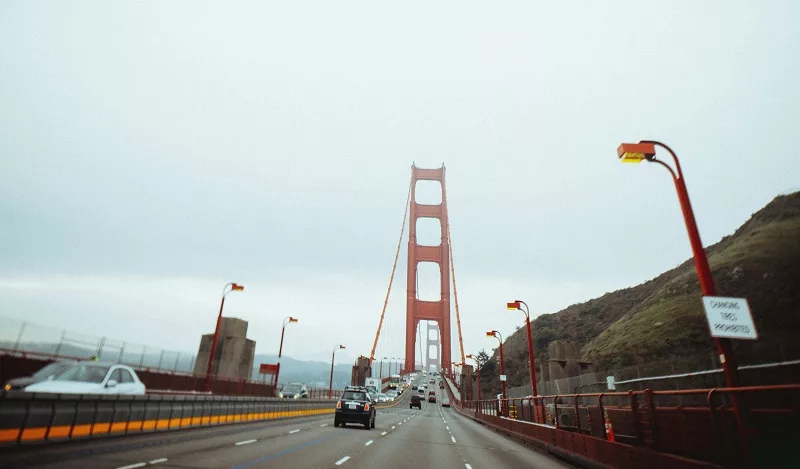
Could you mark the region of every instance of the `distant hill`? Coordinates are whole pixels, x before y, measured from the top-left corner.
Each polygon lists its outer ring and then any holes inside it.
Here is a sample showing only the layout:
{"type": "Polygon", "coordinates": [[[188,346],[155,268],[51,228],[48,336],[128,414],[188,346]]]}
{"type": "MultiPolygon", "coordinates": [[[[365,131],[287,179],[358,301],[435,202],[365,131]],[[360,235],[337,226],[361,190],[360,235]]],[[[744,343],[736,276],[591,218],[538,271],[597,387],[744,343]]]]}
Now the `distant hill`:
{"type": "MultiPolygon", "coordinates": [[[[656,362],[680,362],[685,368],[710,369],[715,351],[702,307],[700,289],[692,258],[678,266],[640,285],[612,292],[586,302],[570,306],[556,313],[541,315],[533,321],[533,326],[537,363],[543,364],[547,358],[547,344],[558,339],[572,340],[581,346],[583,358],[591,360],[602,370],[656,362]]],[[[741,364],[769,362],[800,358],[800,343],[797,339],[800,328],[800,192],[778,197],[756,213],[733,234],[706,248],[719,296],[747,297],[760,337],[758,341],[734,341],[734,350],[741,364]]],[[[529,383],[527,363],[527,339],[523,329],[510,336],[504,345],[506,368],[510,387],[529,383]]]]}
{"type": "MultiPolygon", "coordinates": [[[[279,377],[279,384],[291,382],[301,382],[315,388],[327,388],[330,380],[330,363],[315,361],[307,361],[297,360],[285,355],[281,359],[281,369],[279,377]]],[[[335,364],[333,389],[341,389],[350,383],[353,362],[335,364]]],[[[277,355],[266,355],[256,354],[254,360],[253,379],[262,379],[258,371],[260,363],[278,363],[277,355]]]]}

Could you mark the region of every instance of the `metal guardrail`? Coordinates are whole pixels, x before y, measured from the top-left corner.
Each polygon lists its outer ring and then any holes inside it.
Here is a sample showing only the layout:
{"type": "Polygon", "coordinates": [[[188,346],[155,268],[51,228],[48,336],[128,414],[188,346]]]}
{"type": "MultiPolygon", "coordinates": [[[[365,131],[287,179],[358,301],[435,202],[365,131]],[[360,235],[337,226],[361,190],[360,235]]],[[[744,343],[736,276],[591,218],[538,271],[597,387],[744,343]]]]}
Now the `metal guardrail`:
{"type": "Polygon", "coordinates": [[[797,467],[796,446],[800,439],[800,385],[791,385],[674,391],[632,391],[621,393],[574,394],[557,396],[542,396],[502,400],[462,401],[455,397],[450,382],[446,380],[446,388],[457,411],[480,422],[545,448],[549,451],[585,465],[608,465],[614,467],[660,467],[683,468],[718,467],[797,467]],[[742,410],[740,419],[735,416],[734,403],[742,410]],[[738,431],[741,423],[746,431],[738,431]]]}
{"type": "Polygon", "coordinates": [[[89,395],[32,393],[10,391],[0,393],[0,446],[93,438],[108,436],[167,431],[180,429],[333,413],[335,409],[332,400],[215,396],[202,394],[188,395],[89,395]]]}

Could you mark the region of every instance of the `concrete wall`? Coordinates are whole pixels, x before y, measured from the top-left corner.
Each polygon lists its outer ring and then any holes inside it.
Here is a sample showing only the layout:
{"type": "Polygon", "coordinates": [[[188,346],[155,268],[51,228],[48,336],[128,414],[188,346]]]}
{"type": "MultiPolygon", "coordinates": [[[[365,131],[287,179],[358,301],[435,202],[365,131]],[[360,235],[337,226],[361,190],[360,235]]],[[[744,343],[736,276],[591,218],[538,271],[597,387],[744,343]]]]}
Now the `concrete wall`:
{"type": "MultiPolygon", "coordinates": [[[[255,341],[246,338],[246,334],[248,325],[247,321],[236,318],[223,318],[212,372],[215,376],[236,379],[251,379],[252,370],[254,361],[255,341]]],[[[213,339],[213,333],[202,335],[194,370],[194,374],[205,374],[208,366],[208,359],[213,339]]]]}

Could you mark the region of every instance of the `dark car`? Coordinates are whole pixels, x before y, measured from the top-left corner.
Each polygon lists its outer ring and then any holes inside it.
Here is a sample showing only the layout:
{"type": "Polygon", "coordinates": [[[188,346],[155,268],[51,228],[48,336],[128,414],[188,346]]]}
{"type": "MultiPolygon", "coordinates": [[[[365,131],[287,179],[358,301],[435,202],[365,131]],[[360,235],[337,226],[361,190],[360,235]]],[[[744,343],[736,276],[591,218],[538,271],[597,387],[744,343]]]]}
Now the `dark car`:
{"type": "Polygon", "coordinates": [[[450,407],[450,400],[446,398],[442,400],[441,406],[444,407],[450,407]]]}
{"type": "Polygon", "coordinates": [[[410,401],[410,408],[412,408],[416,407],[421,410],[422,405],[421,404],[421,397],[418,395],[412,395],[410,401]]]}
{"type": "Polygon", "coordinates": [[[439,387],[440,389],[444,389],[445,385],[444,386],[444,381],[440,381],[439,383],[439,387]]]}
{"type": "Polygon", "coordinates": [[[50,363],[34,373],[31,376],[15,378],[7,381],[3,389],[7,391],[14,390],[24,390],[24,388],[30,385],[50,379],[54,377],[76,362],[75,360],[64,360],[50,363]]]}
{"type": "Polygon", "coordinates": [[[346,423],[356,423],[364,425],[365,429],[370,429],[375,427],[375,419],[376,415],[375,404],[365,387],[347,386],[336,405],[334,424],[335,427],[346,426],[346,423]]]}
{"type": "Polygon", "coordinates": [[[418,387],[417,385],[412,385],[411,389],[415,391],[419,388],[418,387]]]}
{"type": "Polygon", "coordinates": [[[436,396],[435,391],[431,390],[428,395],[428,402],[431,403],[435,403],[436,401],[436,396]]]}

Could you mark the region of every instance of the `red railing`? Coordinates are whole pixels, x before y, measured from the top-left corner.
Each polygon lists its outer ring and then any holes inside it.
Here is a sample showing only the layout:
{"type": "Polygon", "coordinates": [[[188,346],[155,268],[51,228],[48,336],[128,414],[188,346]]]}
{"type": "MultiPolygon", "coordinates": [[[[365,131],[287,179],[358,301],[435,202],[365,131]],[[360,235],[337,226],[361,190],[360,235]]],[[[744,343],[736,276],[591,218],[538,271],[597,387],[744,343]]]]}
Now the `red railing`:
{"type": "MultiPolygon", "coordinates": [[[[629,467],[632,456],[645,458],[670,456],[668,467],[703,467],[696,464],[712,464],[727,467],[787,467],[800,460],[795,454],[795,447],[800,438],[800,385],[790,385],[669,391],[639,391],[542,396],[502,400],[462,401],[456,399],[448,381],[446,388],[457,410],[464,414],[524,438],[535,440],[544,445],[582,458],[611,464],[615,467],[629,467]],[[741,418],[737,418],[734,402],[739,406],[741,418]]],[[[641,463],[640,467],[655,464],[654,460],[641,463]]]]}

